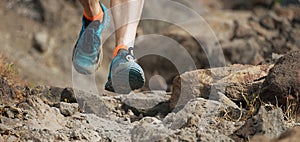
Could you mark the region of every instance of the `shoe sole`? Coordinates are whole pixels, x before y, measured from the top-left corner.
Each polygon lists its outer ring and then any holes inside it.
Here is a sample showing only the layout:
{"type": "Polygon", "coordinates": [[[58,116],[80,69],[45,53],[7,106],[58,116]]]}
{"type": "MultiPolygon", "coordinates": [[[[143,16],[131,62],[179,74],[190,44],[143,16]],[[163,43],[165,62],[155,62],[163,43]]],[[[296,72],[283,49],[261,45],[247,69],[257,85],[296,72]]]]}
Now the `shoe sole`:
{"type": "Polygon", "coordinates": [[[132,67],[133,68],[123,70],[113,75],[112,76],[113,87],[115,92],[121,94],[127,94],[131,92],[131,90],[139,89],[140,88],[144,85],[145,81],[144,77],[143,72],[140,71],[140,69],[132,67]],[[127,80],[129,81],[126,81],[127,80]]]}

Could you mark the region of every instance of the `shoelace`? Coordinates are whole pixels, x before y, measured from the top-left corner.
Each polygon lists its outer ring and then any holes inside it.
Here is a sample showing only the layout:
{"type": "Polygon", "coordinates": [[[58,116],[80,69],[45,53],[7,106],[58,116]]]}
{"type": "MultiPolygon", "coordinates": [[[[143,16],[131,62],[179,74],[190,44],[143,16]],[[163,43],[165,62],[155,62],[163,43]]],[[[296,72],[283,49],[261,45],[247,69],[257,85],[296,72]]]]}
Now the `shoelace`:
{"type": "Polygon", "coordinates": [[[133,47],[129,47],[131,48],[128,48],[128,52],[126,56],[125,56],[128,61],[134,61],[136,59],[133,53],[133,47]]]}

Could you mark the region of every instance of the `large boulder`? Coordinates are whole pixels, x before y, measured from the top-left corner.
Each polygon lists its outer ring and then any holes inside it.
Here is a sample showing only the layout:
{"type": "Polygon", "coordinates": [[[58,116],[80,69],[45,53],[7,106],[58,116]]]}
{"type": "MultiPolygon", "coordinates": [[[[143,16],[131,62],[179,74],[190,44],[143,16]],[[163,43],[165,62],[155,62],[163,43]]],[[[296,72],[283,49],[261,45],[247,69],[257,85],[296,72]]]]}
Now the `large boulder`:
{"type": "Polygon", "coordinates": [[[181,106],[186,104],[190,99],[199,97],[206,98],[210,98],[214,99],[214,95],[218,92],[222,92],[229,98],[235,101],[244,101],[245,97],[249,99],[253,98],[253,95],[259,92],[261,86],[264,80],[267,75],[269,70],[273,65],[260,65],[256,66],[248,65],[241,65],[237,64],[222,68],[203,69],[185,73],[177,77],[174,81],[174,87],[172,96],[170,102],[171,108],[175,108],[177,106],[181,106]]]}
{"type": "Polygon", "coordinates": [[[296,52],[292,52],[280,58],[276,63],[267,76],[263,84],[263,89],[261,95],[262,100],[266,102],[270,102],[273,104],[277,104],[281,105],[287,103],[287,101],[297,103],[298,97],[299,92],[300,94],[300,83],[298,79],[298,73],[300,69],[300,64],[299,60],[300,56],[300,52],[298,51],[296,52]]]}

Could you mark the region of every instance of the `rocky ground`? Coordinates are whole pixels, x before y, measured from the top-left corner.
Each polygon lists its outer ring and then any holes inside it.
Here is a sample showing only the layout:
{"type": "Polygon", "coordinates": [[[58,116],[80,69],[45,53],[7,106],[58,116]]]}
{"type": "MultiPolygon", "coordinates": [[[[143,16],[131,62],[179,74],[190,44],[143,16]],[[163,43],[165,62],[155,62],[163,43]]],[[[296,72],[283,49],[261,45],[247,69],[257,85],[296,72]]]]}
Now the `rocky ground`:
{"type": "MultiPolygon", "coordinates": [[[[272,94],[255,94],[266,87],[261,87],[273,74],[278,74],[274,70],[283,64],[279,61],[274,65],[262,65],[258,66],[248,65],[234,65],[224,68],[204,69],[186,73],[180,76],[182,83],[191,85],[174,85],[174,93],[168,93],[161,91],[157,91],[138,93],[132,93],[124,95],[109,93],[98,95],[88,93],[70,88],[65,88],[42,86],[31,87],[14,85],[14,80],[9,79],[6,74],[0,78],[0,123],[0,141],[250,141],[293,141],[297,141],[299,130],[297,120],[298,100],[285,105],[289,108],[279,106],[262,100],[266,98],[276,99],[272,94]],[[218,75],[216,70],[226,70],[225,75],[219,80],[213,80],[212,73],[218,75]],[[197,75],[199,79],[190,79],[197,75]],[[186,90],[178,93],[178,90],[186,90]],[[223,81],[227,82],[226,86],[223,81]]],[[[300,63],[285,60],[294,55],[300,56],[300,52],[294,52],[279,59],[286,61],[286,65],[300,63]]],[[[281,79],[277,75],[273,79],[281,79]]],[[[5,69],[8,65],[0,67],[5,69]]],[[[283,84],[291,86],[294,84],[283,84]]],[[[281,97],[284,99],[284,92],[281,97]]]]}
{"type": "MultiPolygon", "coordinates": [[[[214,0],[191,0],[194,2],[178,1],[200,13],[210,26],[217,37],[217,43],[209,43],[210,36],[203,34],[198,37],[193,37],[187,32],[173,25],[157,21],[143,21],[140,26],[138,36],[156,33],[169,37],[181,44],[189,52],[198,70],[188,71],[179,75],[174,65],[164,58],[157,56],[142,57],[139,62],[145,70],[147,81],[155,75],[160,75],[168,83],[162,85],[154,82],[155,89],[148,91],[150,87],[148,82],[144,88],[126,95],[104,92],[99,88],[101,94],[94,94],[75,89],[67,86],[72,86],[71,65],[71,51],[80,27],[81,8],[76,0],[53,0],[49,1],[33,0],[5,0],[0,2],[1,11],[0,36],[1,45],[0,72],[0,141],[154,141],[298,141],[300,131],[299,124],[299,105],[300,79],[299,75],[300,63],[300,42],[300,7],[296,5],[291,5],[284,7],[272,0],[255,0],[251,1],[233,0],[228,1],[214,0]],[[227,65],[211,68],[206,55],[203,50],[209,45],[221,44],[227,65]],[[201,46],[195,41],[200,40],[201,46]]],[[[97,74],[97,80],[100,87],[106,80],[107,68],[111,59],[112,48],[106,48],[103,67],[97,74]]],[[[195,26],[196,32],[205,33],[206,29],[198,25],[191,25],[184,23],[190,26],[195,26]]],[[[107,40],[105,47],[113,46],[112,40],[107,40]]],[[[141,45],[137,44],[135,49],[142,50],[141,45]]],[[[149,12],[149,7],[145,6],[145,13],[149,12]]]]}

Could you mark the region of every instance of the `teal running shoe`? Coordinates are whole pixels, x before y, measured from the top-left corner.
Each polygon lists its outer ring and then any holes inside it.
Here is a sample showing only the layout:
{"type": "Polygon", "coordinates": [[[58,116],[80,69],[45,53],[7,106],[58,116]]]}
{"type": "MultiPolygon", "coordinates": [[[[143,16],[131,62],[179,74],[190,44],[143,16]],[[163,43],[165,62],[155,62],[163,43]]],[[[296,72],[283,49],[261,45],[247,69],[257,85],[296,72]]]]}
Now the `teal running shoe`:
{"type": "Polygon", "coordinates": [[[109,75],[108,76],[108,80],[105,86],[105,90],[118,93],[121,94],[126,94],[130,93],[131,90],[139,89],[140,88],[144,85],[145,81],[144,73],[142,68],[135,62],[135,58],[133,54],[133,49],[132,47],[127,50],[123,49],[119,49],[118,53],[112,61],[110,67],[109,75]]]}
{"type": "Polygon", "coordinates": [[[74,67],[76,71],[82,74],[91,74],[95,72],[100,65],[103,56],[102,53],[102,46],[101,35],[103,31],[103,29],[109,24],[108,10],[102,3],[100,4],[103,10],[103,20],[102,22],[98,21],[100,20],[90,21],[83,16],[82,21],[82,28],[80,32],[79,37],[77,41],[73,50],[72,60],[73,64],[74,67]]]}

